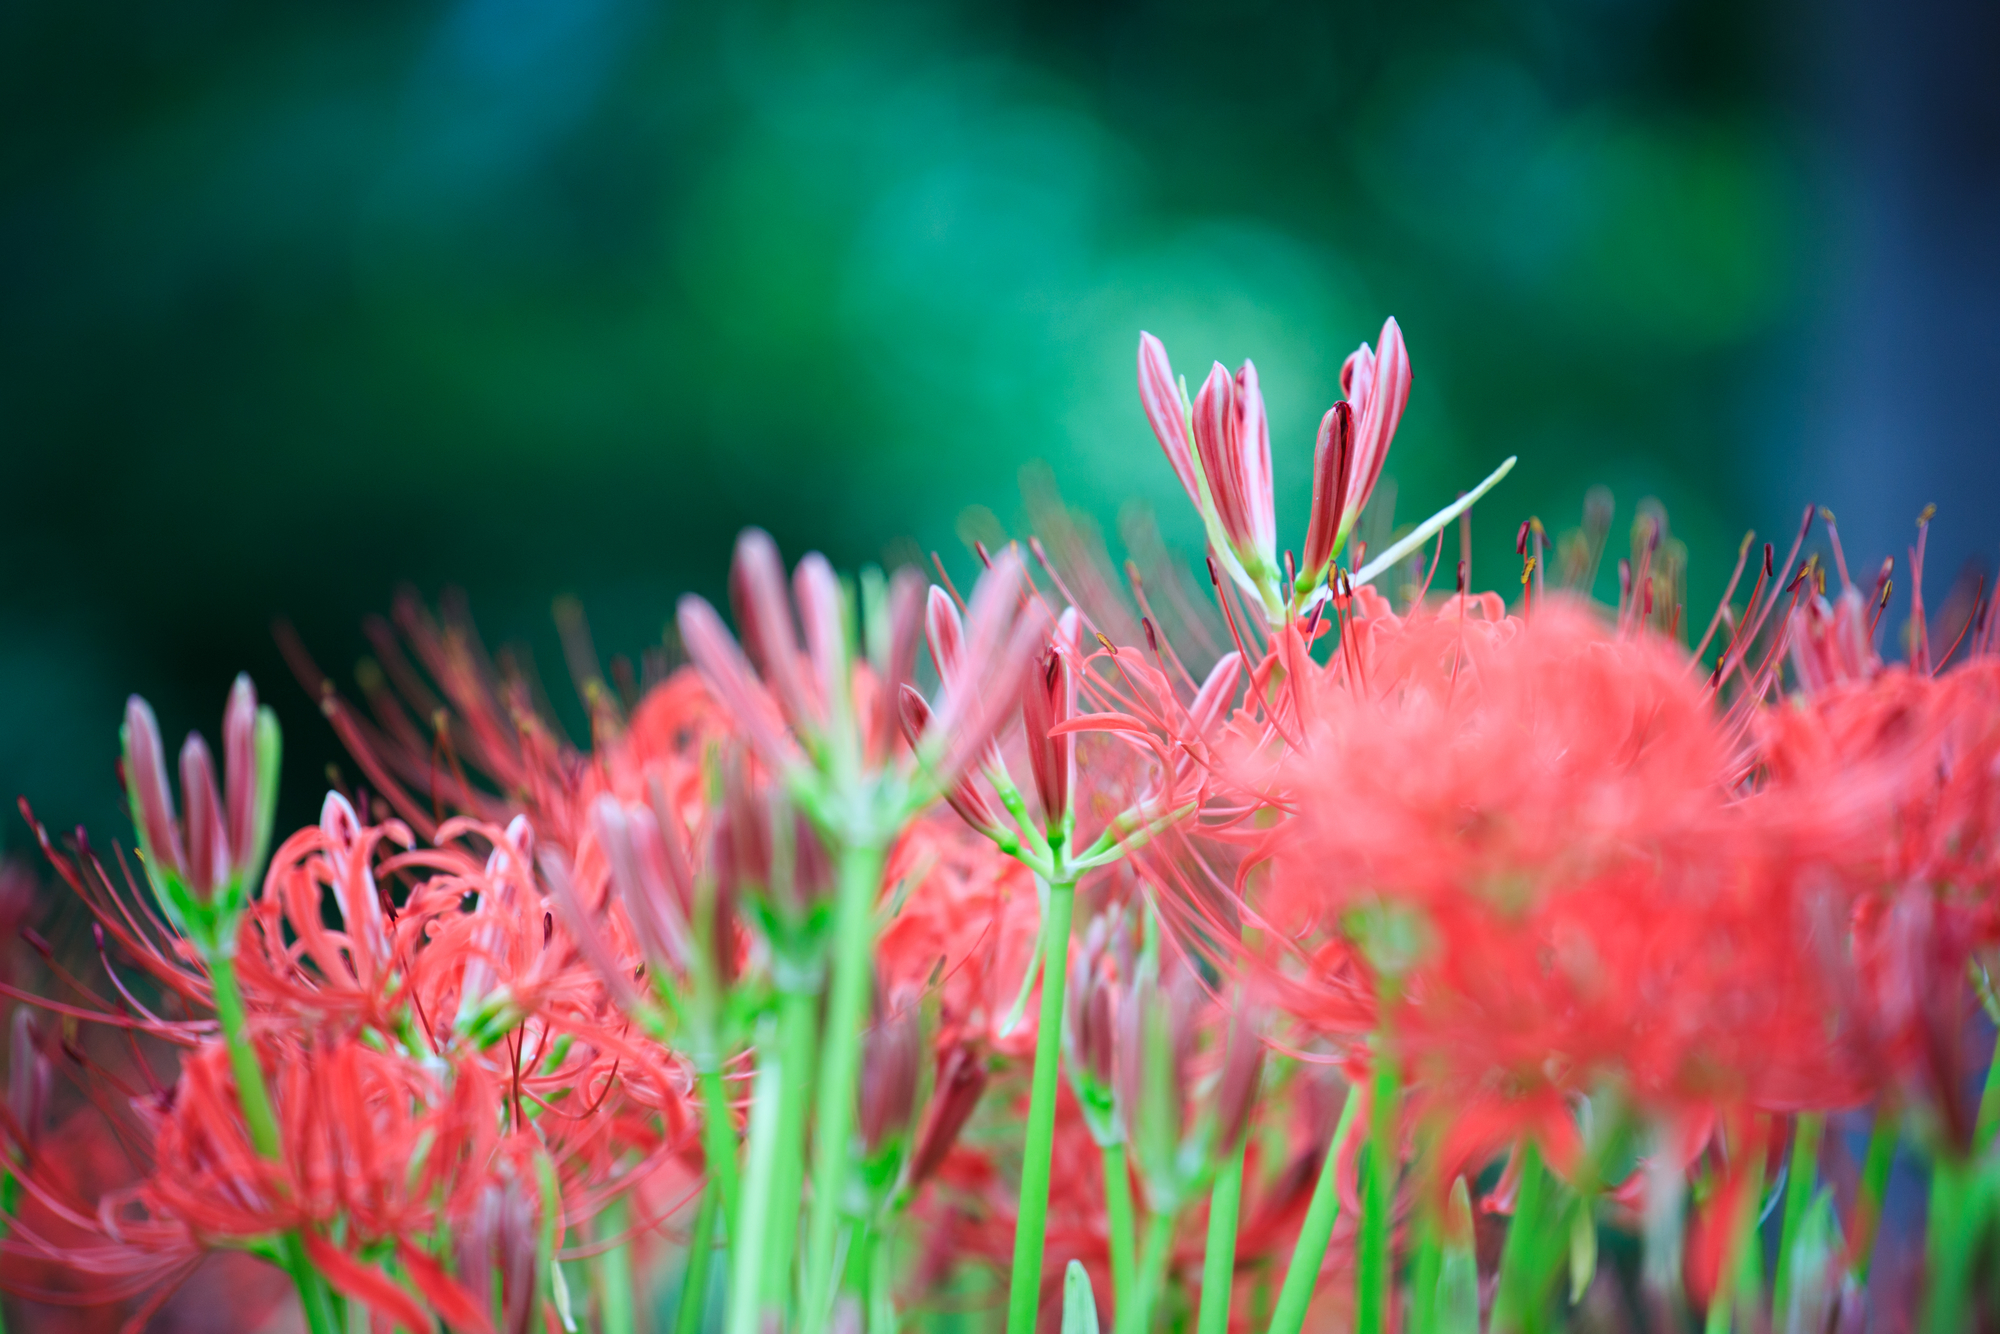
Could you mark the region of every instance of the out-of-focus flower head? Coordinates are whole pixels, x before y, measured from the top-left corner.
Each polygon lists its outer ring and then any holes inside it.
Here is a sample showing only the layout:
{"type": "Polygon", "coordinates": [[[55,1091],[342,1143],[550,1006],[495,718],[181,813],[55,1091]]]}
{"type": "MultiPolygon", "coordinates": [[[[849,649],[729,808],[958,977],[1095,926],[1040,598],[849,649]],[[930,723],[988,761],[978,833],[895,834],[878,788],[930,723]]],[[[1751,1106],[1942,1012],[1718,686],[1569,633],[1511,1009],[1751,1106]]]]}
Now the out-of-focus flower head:
{"type": "Polygon", "coordinates": [[[968,676],[933,709],[911,759],[899,752],[897,734],[900,690],[910,679],[923,608],[922,581],[903,569],[885,584],[877,575],[864,580],[858,618],[854,596],[818,554],[809,555],[796,567],[789,595],[778,550],[766,533],[753,529],[742,534],[732,572],[732,591],[744,644],[740,649],[710,605],[694,595],[681,599],[677,619],[688,653],[756,753],[816,825],[845,839],[862,830],[892,831],[955,781],[1015,705],[1020,676],[1042,632],[1021,597],[1023,576],[1018,556],[1003,552],[974,589],[967,645],[968,676]]]}

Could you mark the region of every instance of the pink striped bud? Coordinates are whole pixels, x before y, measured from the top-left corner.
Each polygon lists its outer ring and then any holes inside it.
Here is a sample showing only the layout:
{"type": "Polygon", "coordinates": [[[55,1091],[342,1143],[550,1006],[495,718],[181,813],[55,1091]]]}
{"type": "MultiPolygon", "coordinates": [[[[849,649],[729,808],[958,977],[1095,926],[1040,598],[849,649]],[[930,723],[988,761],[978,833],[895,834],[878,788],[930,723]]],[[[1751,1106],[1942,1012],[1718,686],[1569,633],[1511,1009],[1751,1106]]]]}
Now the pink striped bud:
{"type": "Polygon", "coordinates": [[[1371,498],[1406,403],[1412,382],[1410,362],[1397,321],[1392,316],[1383,323],[1376,351],[1364,343],[1344,362],[1341,378],[1343,392],[1357,418],[1342,517],[1335,541],[1336,551],[1371,498]]]}
{"type": "Polygon", "coordinates": [[[1182,393],[1172,371],[1168,356],[1161,341],[1149,333],[1141,332],[1138,356],[1138,382],[1141,401],[1148,420],[1176,475],[1199,511],[1203,506],[1199,484],[1193,465],[1182,393]]]}
{"type": "Polygon", "coordinates": [[[1194,434],[1208,488],[1223,533],[1239,561],[1255,577],[1259,571],[1276,569],[1276,539],[1272,470],[1267,419],[1254,365],[1247,360],[1233,378],[1218,362],[1192,404],[1194,434]]]}
{"type": "Polygon", "coordinates": [[[825,558],[818,553],[810,553],[798,562],[793,578],[793,592],[804,634],[807,659],[811,672],[816,711],[812,719],[822,725],[846,688],[850,649],[847,636],[847,621],[840,581],[825,558]]]}
{"type": "Polygon", "coordinates": [[[1075,778],[1074,736],[1051,731],[1074,718],[1076,710],[1076,686],[1070,658],[1078,614],[1073,607],[1063,613],[1064,625],[1059,625],[1055,636],[1024,674],[1022,686],[1022,716],[1032,772],[1046,824],[1052,834],[1061,829],[1068,819],[1075,778]]]}
{"type": "Polygon", "coordinates": [[[823,704],[807,674],[787,594],[783,563],[775,542],[765,533],[752,527],[740,535],[732,568],[732,595],[745,650],[773,692],[787,720],[795,727],[807,727],[823,721],[823,704]]]}
{"type": "Polygon", "coordinates": [[[185,863],[173,799],[164,762],[164,750],[155,716],[146,701],[135,694],[128,698],[125,724],[121,731],[124,754],[124,777],[144,855],[156,874],[185,876],[185,863]]]}
{"type": "Polygon", "coordinates": [[[256,692],[248,674],[239,674],[232,686],[225,710],[223,733],[224,788],[229,861],[234,868],[247,869],[261,856],[258,846],[260,769],[257,750],[258,708],[256,692]]]}
{"type": "Polygon", "coordinates": [[[975,1047],[961,1042],[951,1047],[939,1057],[936,1083],[927,1117],[909,1163],[907,1181],[914,1192],[944,1161],[979,1102],[988,1081],[987,1065],[975,1047]]]}
{"type": "Polygon", "coordinates": [[[1315,451],[1312,502],[1299,583],[1309,589],[1317,584],[1340,549],[1354,454],[1354,414],[1350,404],[1342,400],[1327,411],[1320,425],[1315,451]]]}
{"type": "Polygon", "coordinates": [[[190,732],[180,754],[179,766],[183,799],[186,804],[185,878],[188,888],[200,899],[209,900],[230,875],[227,831],[209,750],[199,734],[190,732]]]}
{"type": "MultiPolygon", "coordinates": [[[[1006,829],[1002,814],[987,797],[969,771],[946,791],[945,800],[975,830],[992,838],[1006,829]]],[[[913,686],[905,685],[900,690],[900,717],[905,737],[914,748],[930,725],[931,711],[929,705],[913,686]]]]}

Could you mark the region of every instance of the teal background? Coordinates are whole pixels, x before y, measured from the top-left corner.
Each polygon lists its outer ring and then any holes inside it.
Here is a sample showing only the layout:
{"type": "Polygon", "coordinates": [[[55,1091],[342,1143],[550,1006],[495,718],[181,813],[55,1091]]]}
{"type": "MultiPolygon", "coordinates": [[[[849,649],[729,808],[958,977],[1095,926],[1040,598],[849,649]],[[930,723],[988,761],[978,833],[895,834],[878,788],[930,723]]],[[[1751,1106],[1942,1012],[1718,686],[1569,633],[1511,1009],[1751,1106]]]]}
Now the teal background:
{"type": "MultiPolygon", "coordinates": [[[[1312,432],[1346,353],[1395,313],[1410,344],[1416,387],[1391,463],[1404,519],[1443,503],[1512,452],[1522,464],[1477,513],[1475,583],[1511,586],[1513,526],[1531,512],[1560,530],[1599,481],[1620,499],[1615,549],[1639,497],[1658,496],[1689,548],[1696,614],[1711,606],[1744,527],[1787,524],[1839,442],[1840,388],[1866,381],[1868,304],[1845,274],[1894,272],[1842,201],[1871,197],[1872,105],[1847,75],[1895,47],[1862,6],[1804,7],[1759,0],[1523,0],[1397,4],[658,3],[653,0],[455,0],[451,3],[20,0],[0,11],[0,789],[122,838],[111,762],[124,693],[147,693],[169,733],[215,728],[231,673],[247,666],[287,724],[287,817],[307,818],[336,744],[273,650],[268,624],[285,615],[343,683],[397,582],[465,588],[489,640],[527,640],[554,695],[565,698],[549,603],[579,596],[605,654],[657,644],[679,591],[719,592],[733,533],[749,522],[846,565],[934,547],[967,570],[954,525],[967,505],[1017,516],[1021,465],[1045,459],[1068,500],[1107,525],[1129,497],[1154,505],[1167,536],[1192,550],[1198,531],[1138,412],[1132,364],[1139,329],[1158,332],[1192,382],[1215,360],[1256,359],[1271,409],[1285,544],[1301,540],[1312,432]]],[[[1865,441],[1846,458],[1861,496],[1872,491],[1865,441]]]]}

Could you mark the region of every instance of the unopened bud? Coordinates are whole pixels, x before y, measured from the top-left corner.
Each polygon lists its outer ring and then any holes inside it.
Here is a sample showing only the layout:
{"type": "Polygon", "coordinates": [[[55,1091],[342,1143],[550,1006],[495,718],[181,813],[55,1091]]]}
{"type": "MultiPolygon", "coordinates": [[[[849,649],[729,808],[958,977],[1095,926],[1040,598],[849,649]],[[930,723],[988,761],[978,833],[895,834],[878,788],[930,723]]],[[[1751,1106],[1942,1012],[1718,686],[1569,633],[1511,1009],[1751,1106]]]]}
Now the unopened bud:
{"type": "Polygon", "coordinates": [[[914,1007],[904,1006],[886,1014],[879,991],[876,1000],[876,1021],[863,1035],[862,1074],[859,1086],[859,1123],[868,1156],[873,1156],[908,1132],[913,1113],[917,1086],[920,1041],[919,1022],[914,1007]]]}
{"type": "Polygon", "coordinates": [[[978,1104],[989,1079],[986,1062],[972,1045],[961,1043],[950,1047],[939,1060],[936,1084],[927,1119],[909,1164],[907,1179],[912,1190],[921,1185],[942,1164],[978,1104]]]}
{"type": "Polygon", "coordinates": [[[209,900],[230,877],[227,832],[210,754],[200,734],[191,732],[184,743],[179,764],[183,799],[186,804],[185,879],[189,889],[199,898],[209,900]]]}

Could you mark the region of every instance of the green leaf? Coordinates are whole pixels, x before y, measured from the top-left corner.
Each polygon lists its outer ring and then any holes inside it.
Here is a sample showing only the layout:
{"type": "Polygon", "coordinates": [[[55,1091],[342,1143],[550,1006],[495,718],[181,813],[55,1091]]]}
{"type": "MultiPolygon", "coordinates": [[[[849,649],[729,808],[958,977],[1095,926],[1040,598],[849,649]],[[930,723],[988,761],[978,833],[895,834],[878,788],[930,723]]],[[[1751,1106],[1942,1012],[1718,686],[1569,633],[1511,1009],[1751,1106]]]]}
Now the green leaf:
{"type": "Polygon", "coordinates": [[[1072,1259],[1067,1266],[1064,1283],[1062,1334],[1099,1334],[1099,1321],[1091,1281],[1081,1262],[1072,1259]]]}

